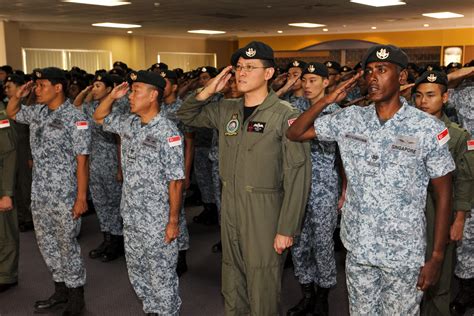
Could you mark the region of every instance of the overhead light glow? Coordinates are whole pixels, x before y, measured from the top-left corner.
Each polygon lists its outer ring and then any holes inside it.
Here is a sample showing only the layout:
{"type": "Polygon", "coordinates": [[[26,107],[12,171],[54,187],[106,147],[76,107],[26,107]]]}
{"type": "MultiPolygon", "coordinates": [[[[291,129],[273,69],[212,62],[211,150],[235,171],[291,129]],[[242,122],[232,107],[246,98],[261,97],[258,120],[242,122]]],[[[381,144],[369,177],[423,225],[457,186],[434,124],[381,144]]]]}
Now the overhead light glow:
{"type": "Polygon", "coordinates": [[[371,29],[374,30],[378,28],[376,26],[372,26],[371,29]]]}
{"type": "Polygon", "coordinates": [[[328,32],[329,31],[326,27],[325,29],[324,27],[323,32],[328,32]]]}
{"type": "Polygon", "coordinates": [[[282,34],[284,32],[282,30],[278,30],[277,33],[282,34]]]}
{"type": "Polygon", "coordinates": [[[133,31],[127,31],[128,34],[133,34],[133,31]]]}
{"type": "Polygon", "coordinates": [[[93,26],[100,27],[119,28],[127,28],[125,29],[132,28],[140,28],[141,26],[142,25],[132,24],[114,23],[108,22],[104,22],[102,23],[95,23],[91,25],[93,26]]]}
{"type": "Polygon", "coordinates": [[[433,13],[426,13],[422,14],[423,16],[428,17],[439,19],[456,18],[464,17],[464,15],[451,12],[437,12],[433,13]]]}
{"type": "Polygon", "coordinates": [[[327,25],[322,24],[308,23],[290,23],[287,25],[297,27],[310,28],[314,28],[326,26],[327,25]]]}
{"type": "Polygon", "coordinates": [[[127,5],[131,4],[131,2],[115,0],[62,0],[62,2],[72,3],[83,4],[93,5],[106,6],[112,7],[113,6],[118,6],[127,5]]]}
{"type": "Polygon", "coordinates": [[[350,2],[355,3],[371,6],[376,7],[394,6],[401,5],[405,5],[406,3],[402,1],[396,0],[350,0],[350,2]]]}
{"type": "Polygon", "coordinates": [[[422,25],[425,27],[429,27],[431,25],[427,24],[422,25]]]}
{"type": "Polygon", "coordinates": [[[225,31],[209,30],[189,30],[188,33],[199,34],[215,35],[216,34],[223,34],[227,33],[225,31]]]}

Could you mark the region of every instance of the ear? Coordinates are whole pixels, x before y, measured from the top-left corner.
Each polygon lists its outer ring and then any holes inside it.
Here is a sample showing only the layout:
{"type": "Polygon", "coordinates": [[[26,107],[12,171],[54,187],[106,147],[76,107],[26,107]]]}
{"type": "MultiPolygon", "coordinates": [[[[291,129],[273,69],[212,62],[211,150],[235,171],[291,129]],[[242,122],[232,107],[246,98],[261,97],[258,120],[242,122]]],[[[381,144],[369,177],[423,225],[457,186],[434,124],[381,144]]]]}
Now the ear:
{"type": "Polygon", "coordinates": [[[328,87],[329,83],[329,79],[327,78],[323,78],[323,86],[324,88],[328,87]]]}
{"type": "Polygon", "coordinates": [[[447,103],[449,99],[449,94],[447,90],[446,93],[445,91],[442,95],[442,100],[443,104],[446,104],[447,103]]]}
{"type": "Polygon", "coordinates": [[[270,68],[266,68],[265,71],[265,80],[268,81],[272,78],[275,72],[275,68],[271,67],[270,68]]]}
{"type": "Polygon", "coordinates": [[[58,83],[59,84],[55,84],[54,87],[55,93],[59,94],[60,93],[63,91],[63,85],[58,83]]]}
{"type": "Polygon", "coordinates": [[[156,101],[158,100],[159,90],[155,89],[152,89],[152,92],[150,94],[150,100],[151,102],[156,101]]]}
{"type": "Polygon", "coordinates": [[[110,93],[112,91],[113,87],[107,87],[106,90],[107,93],[110,93]]]}
{"type": "Polygon", "coordinates": [[[399,82],[400,84],[404,84],[407,83],[408,75],[408,71],[405,69],[404,69],[400,72],[399,77],[399,82]]]}

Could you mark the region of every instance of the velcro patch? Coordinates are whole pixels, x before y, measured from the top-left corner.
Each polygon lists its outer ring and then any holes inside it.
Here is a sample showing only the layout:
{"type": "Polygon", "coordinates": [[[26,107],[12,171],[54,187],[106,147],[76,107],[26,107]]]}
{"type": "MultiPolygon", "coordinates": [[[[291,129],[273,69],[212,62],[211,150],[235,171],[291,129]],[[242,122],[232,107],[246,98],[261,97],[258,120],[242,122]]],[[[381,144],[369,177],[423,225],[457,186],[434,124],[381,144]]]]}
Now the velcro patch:
{"type": "Polygon", "coordinates": [[[441,146],[447,143],[450,139],[449,131],[446,127],[444,130],[437,135],[437,140],[439,145],[441,146]]]}
{"type": "Polygon", "coordinates": [[[180,136],[173,136],[168,138],[168,143],[170,147],[173,147],[178,146],[182,144],[182,141],[180,136]]]}
{"type": "Polygon", "coordinates": [[[5,128],[10,127],[10,121],[7,119],[3,120],[0,120],[0,128],[5,128]]]}
{"type": "Polygon", "coordinates": [[[76,122],[76,128],[79,130],[83,130],[88,129],[88,122],[86,121],[80,121],[76,122]]]}

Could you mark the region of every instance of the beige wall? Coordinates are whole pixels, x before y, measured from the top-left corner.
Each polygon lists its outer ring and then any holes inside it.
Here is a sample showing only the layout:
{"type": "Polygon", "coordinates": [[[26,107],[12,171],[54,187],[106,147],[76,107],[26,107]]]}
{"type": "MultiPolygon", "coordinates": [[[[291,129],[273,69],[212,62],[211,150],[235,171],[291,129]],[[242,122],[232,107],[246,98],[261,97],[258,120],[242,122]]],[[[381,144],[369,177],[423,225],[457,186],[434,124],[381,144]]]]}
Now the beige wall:
{"type": "Polygon", "coordinates": [[[34,30],[19,30],[20,46],[16,49],[25,48],[75,49],[108,50],[112,52],[113,60],[119,60],[128,64],[130,68],[139,69],[145,69],[157,61],[157,52],[187,52],[216,53],[217,57],[218,67],[224,66],[228,64],[231,55],[237,46],[237,41],[176,38],[124,35],[117,35],[84,33],[58,32],[34,30]]]}

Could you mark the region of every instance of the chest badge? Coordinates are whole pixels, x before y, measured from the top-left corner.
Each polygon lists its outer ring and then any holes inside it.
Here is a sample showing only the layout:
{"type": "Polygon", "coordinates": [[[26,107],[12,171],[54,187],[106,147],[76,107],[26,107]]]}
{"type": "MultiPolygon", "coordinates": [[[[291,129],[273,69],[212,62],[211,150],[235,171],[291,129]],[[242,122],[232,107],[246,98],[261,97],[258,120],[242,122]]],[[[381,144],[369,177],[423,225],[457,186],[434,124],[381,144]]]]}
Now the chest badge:
{"type": "Polygon", "coordinates": [[[238,114],[236,113],[235,112],[232,116],[231,120],[226,124],[226,129],[225,136],[233,136],[237,135],[237,133],[240,127],[240,123],[238,119],[238,114]]]}
{"type": "Polygon", "coordinates": [[[250,121],[247,128],[247,132],[250,132],[263,133],[266,125],[266,122],[262,122],[250,121]]]}

